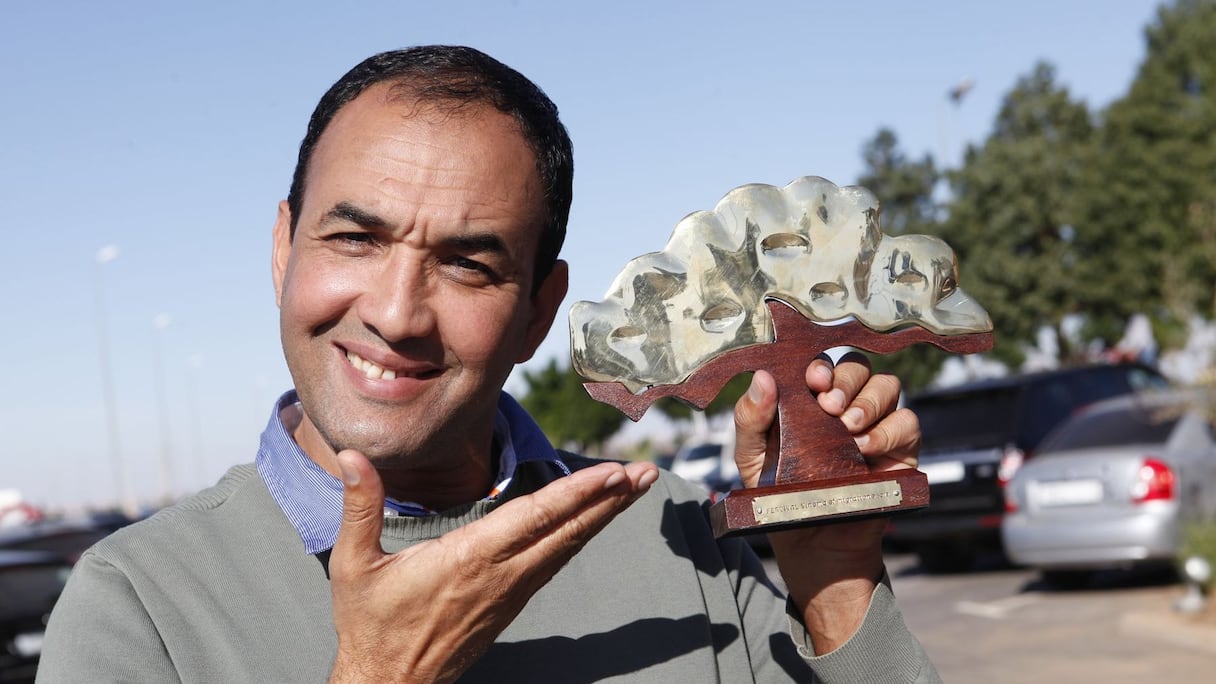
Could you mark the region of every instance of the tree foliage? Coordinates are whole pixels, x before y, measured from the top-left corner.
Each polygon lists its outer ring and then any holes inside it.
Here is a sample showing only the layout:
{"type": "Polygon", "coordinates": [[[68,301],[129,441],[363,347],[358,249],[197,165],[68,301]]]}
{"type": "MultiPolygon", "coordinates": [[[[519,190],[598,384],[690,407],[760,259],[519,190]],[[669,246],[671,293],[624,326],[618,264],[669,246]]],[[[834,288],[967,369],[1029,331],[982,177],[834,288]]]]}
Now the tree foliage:
{"type": "Polygon", "coordinates": [[[1216,2],[1185,0],[1159,10],[1156,22],[1146,29],[1147,54],[1126,96],[1110,105],[1100,132],[1095,162],[1087,179],[1085,223],[1079,235],[1086,275],[1083,297],[1089,312],[1107,334],[1138,310],[1149,313],[1160,326],[1180,328],[1192,314],[1213,315],[1216,286],[1216,48],[1216,2]]]}
{"type": "Polygon", "coordinates": [[[592,399],[582,386],[583,379],[569,366],[559,367],[556,360],[551,361],[538,372],[524,371],[524,379],[529,389],[519,402],[534,418],[553,444],[559,447],[570,446],[576,450],[597,449],[621,427],[626,417],[615,408],[592,399]]]}
{"type": "Polygon", "coordinates": [[[981,146],[968,149],[963,166],[949,176],[953,197],[941,234],[955,249],[960,262],[960,279],[964,288],[988,309],[997,332],[995,357],[1014,364],[1021,362],[1023,345],[1033,341],[1040,327],[1046,325],[1059,329],[1064,318],[1083,307],[1077,296],[1080,273],[1074,248],[1081,198],[1079,191],[1095,130],[1086,105],[1073,99],[1056,81],[1053,67],[1042,62],[1005,97],[989,139],[981,146]]]}

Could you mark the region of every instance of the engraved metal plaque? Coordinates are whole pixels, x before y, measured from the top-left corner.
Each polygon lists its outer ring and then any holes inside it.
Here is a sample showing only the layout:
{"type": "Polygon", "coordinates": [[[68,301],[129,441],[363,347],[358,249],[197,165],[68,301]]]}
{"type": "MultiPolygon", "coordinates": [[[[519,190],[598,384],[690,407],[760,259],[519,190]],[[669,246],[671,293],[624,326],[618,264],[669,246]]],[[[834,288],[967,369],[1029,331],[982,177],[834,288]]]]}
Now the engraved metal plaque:
{"type": "Polygon", "coordinates": [[[899,481],[891,482],[875,482],[835,487],[826,489],[760,496],[752,501],[753,512],[757,523],[764,525],[812,519],[819,517],[879,509],[899,505],[903,499],[902,488],[899,481]]]}

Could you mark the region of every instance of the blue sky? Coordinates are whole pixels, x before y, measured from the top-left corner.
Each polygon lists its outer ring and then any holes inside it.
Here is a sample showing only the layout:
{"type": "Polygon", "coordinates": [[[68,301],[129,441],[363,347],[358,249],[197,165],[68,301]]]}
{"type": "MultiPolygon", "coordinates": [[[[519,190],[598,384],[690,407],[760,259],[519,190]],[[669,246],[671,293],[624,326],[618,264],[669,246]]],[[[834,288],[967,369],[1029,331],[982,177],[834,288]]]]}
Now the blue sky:
{"type": "MultiPolygon", "coordinates": [[[[1144,0],[1024,0],[1018,3],[948,2],[488,2],[259,2],[174,3],[19,1],[5,3],[0,42],[5,88],[0,115],[0,282],[6,314],[0,350],[11,362],[0,392],[0,434],[9,451],[0,468],[0,488],[18,488],[37,504],[66,508],[114,501],[120,490],[106,433],[98,321],[104,311],[113,370],[123,482],[132,495],[146,501],[163,492],[162,462],[168,454],[169,484],[176,495],[212,481],[230,464],[251,461],[274,398],[291,385],[279,347],[269,267],[270,232],[278,199],[284,198],[307,117],[326,87],[359,60],[378,51],[420,43],[461,43],[481,48],[531,77],[557,102],[575,144],[575,198],[564,256],[573,267],[570,300],[598,299],[629,258],[662,248],[676,221],[693,210],[711,208],[729,189],[751,181],[781,185],[806,174],[852,184],[862,170],[861,147],[882,125],[894,129],[909,156],[928,154],[953,166],[965,143],[985,136],[1005,93],[1040,60],[1050,61],[1074,96],[1099,109],[1124,93],[1144,55],[1143,29],[1155,16],[1157,3],[1144,0]],[[976,85],[957,107],[945,93],[965,77],[976,85]],[[106,244],[118,247],[118,258],[99,266],[94,256],[106,244]],[[165,380],[158,391],[157,358],[165,380]]],[[[537,360],[569,355],[564,309],[537,360]]]]}

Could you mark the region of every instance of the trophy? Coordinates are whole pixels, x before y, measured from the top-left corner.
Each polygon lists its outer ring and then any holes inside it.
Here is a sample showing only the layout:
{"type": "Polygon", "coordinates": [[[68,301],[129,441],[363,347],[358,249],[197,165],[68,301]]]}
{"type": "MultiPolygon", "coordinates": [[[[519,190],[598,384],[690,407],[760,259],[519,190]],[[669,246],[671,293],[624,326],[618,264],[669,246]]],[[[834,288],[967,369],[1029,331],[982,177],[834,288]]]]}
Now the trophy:
{"type": "Polygon", "coordinates": [[[843,422],[823,412],[805,384],[805,370],[812,359],[836,347],[850,347],[887,354],[923,342],[954,353],[975,353],[992,349],[992,323],[987,313],[958,286],[957,257],[944,241],[927,235],[883,235],[879,221],[879,203],[872,193],[859,186],[839,187],[822,177],[800,177],[782,188],[753,183],[733,189],[710,211],[695,211],[677,224],[664,250],[637,257],[626,264],[601,302],[575,302],[570,311],[572,360],[591,397],[617,408],[636,422],[657,399],[671,396],[702,410],[734,375],[763,369],[774,376],[778,390],[777,417],[768,434],[765,459],[758,486],[730,492],[711,506],[710,519],[716,536],[767,531],[923,508],[930,502],[926,476],[913,468],[872,474],[843,422]]]}

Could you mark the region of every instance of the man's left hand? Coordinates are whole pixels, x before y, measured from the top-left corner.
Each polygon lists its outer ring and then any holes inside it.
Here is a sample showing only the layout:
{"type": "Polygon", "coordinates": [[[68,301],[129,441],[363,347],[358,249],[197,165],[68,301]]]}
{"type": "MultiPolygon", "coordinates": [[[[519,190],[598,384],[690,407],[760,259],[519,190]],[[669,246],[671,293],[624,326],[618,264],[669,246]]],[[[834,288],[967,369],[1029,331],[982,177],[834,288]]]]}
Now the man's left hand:
{"type": "MultiPolygon", "coordinates": [[[[880,517],[769,533],[769,538],[791,599],[801,611],[818,655],[826,653],[846,642],[863,621],[873,590],[883,571],[881,540],[886,521],[880,517]]],[[[847,353],[834,368],[827,360],[815,359],[805,372],[808,390],[816,394],[818,404],[827,414],[838,417],[853,436],[872,473],[916,467],[920,438],[918,418],[909,409],[898,409],[900,380],[888,374],[872,375],[868,361],[861,354],[847,353]]],[[[755,487],[763,466],[768,430],[776,417],[777,385],[769,374],[757,370],[747,393],[736,405],[736,460],[745,487],[755,487]]]]}

